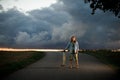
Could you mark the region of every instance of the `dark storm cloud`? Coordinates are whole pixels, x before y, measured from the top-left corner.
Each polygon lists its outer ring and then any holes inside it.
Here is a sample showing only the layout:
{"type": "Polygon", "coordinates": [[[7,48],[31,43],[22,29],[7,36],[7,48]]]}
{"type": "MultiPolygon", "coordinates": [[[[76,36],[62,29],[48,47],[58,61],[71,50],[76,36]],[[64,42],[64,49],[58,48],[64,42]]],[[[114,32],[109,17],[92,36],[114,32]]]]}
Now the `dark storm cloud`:
{"type": "Polygon", "coordinates": [[[19,11],[15,8],[7,11],[3,12],[0,13],[0,44],[1,48],[2,46],[13,47],[40,47],[47,44],[52,43],[54,40],[51,38],[53,37],[52,35],[53,31],[52,33],[54,27],[58,27],[62,26],[62,24],[66,23],[69,18],[69,17],[66,13],[56,12],[54,10],[47,8],[45,8],[41,10],[38,9],[38,10],[29,11],[27,14],[25,14],[19,11]],[[52,42],[51,41],[52,39],[52,42]]]}
{"type": "Polygon", "coordinates": [[[14,44],[14,43],[13,40],[14,42],[13,38],[16,34],[18,29],[17,26],[20,26],[20,23],[19,25],[17,21],[20,19],[18,18],[23,16],[24,15],[16,10],[12,9],[7,12],[4,12],[0,13],[0,37],[1,35],[0,40],[1,45],[0,46],[5,46],[14,44]]]}
{"type": "Polygon", "coordinates": [[[64,48],[67,43],[68,42],[71,35],[76,35],[80,44],[80,47],[83,48],[120,48],[120,34],[119,36],[120,28],[120,24],[119,19],[115,18],[112,13],[106,12],[108,13],[104,13],[101,11],[99,9],[95,15],[91,15],[91,11],[88,4],[84,4],[84,1],[80,0],[59,0],[58,2],[54,4],[47,8],[44,8],[40,10],[38,9],[30,11],[26,13],[23,13],[17,10],[16,8],[10,9],[7,11],[0,12],[0,47],[5,47],[3,46],[12,47],[17,47],[28,48],[32,47],[33,48],[64,48]]]}
{"type": "MultiPolygon", "coordinates": [[[[99,9],[95,15],[91,15],[91,10],[87,4],[84,4],[84,1],[80,0],[60,0],[58,1],[62,1],[64,5],[64,10],[65,10],[72,16],[74,21],[76,22],[80,22],[84,24],[86,24],[87,27],[83,36],[78,38],[80,39],[79,40],[83,45],[81,45],[86,47],[87,44],[87,48],[112,48],[114,44],[114,48],[115,46],[116,45],[119,49],[120,45],[119,47],[120,42],[119,41],[120,41],[120,37],[119,32],[120,32],[120,28],[119,25],[120,27],[119,19],[115,18],[112,13],[106,12],[108,13],[104,13],[101,11],[99,9]],[[110,45],[107,45],[111,43],[114,43],[110,45]],[[118,42],[118,45],[117,43],[118,42]]],[[[77,25],[81,26],[80,24],[77,25]]]]}
{"type": "Polygon", "coordinates": [[[3,10],[3,8],[1,4],[0,6],[0,10],[3,10]]]}
{"type": "Polygon", "coordinates": [[[28,13],[35,18],[35,19],[39,21],[42,20],[49,24],[49,25],[53,24],[51,25],[58,26],[62,26],[62,24],[67,22],[68,20],[68,16],[69,18],[68,14],[61,12],[55,11],[51,9],[47,8],[42,9],[44,10],[34,10],[28,13]]]}

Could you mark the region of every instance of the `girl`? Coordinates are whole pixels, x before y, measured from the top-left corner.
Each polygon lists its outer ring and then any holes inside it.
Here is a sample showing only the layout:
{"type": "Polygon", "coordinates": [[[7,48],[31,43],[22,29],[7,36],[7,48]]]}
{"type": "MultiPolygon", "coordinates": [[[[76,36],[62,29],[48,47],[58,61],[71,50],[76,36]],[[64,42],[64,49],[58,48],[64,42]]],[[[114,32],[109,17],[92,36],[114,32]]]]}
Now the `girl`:
{"type": "MultiPolygon", "coordinates": [[[[72,68],[72,61],[74,60],[76,64],[76,68],[79,68],[78,57],[79,45],[77,40],[75,36],[72,36],[70,41],[65,49],[66,49],[67,49],[70,54],[69,59],[70,57],[70,68],[72,68]]],[[[65,50],[65,51],[66,51],[67,50],[65,50]]]]}

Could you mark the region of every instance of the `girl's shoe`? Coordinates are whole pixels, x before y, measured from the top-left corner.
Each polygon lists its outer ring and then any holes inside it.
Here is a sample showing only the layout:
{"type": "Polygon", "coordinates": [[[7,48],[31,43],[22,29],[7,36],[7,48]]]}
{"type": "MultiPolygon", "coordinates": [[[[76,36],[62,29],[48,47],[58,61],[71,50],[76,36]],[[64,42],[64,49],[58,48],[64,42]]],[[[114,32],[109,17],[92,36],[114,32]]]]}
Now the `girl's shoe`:
{"type": "Polygon", "coordinates": [[[76,65],[77,70],[79,67],[79,65],[76,65]]]}
{"type": "Polygon", "coordinates": [[[70,66],[70,69],[72,69],[72,66],[70,66]]]}

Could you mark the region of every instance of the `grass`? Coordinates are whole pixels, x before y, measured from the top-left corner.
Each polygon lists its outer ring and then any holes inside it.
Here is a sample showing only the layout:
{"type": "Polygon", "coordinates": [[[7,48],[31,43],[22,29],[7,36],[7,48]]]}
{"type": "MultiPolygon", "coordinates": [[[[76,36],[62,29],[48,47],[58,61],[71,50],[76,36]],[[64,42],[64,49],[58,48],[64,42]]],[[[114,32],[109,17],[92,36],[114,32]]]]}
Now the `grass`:
{"type": "Polygon", "coordinates": [[[88,51],[84,51],[82,52],[93,56],[94,56],[100,60],[102,62],[106,64],[115,70],[116,70],[116,72],[115,79],[113,80],[120,80],[120,52],[113,52],[109,50],[100,50],[94,51],[86,50],[88,51]]]}
{"type": "Polygon", "coordinates": [[[0,78],[3,78],[12,73],[20,69],[25,67],[30,64],[40,59],[45,56],[45,53],[39,52],[7,52],[1,51],[0,54],[0,75],[1,77],[0,78]]]}
{"type": "Polygon", "coordinates": [[[120,52],[113,52],[109,50],[100,50],[94,51],[86,50],[88,51],[84,51],[84,53],[94,56],[100,60],[104,63],[108,65],[114,69],[116,70],[120,70],[120,52]]]}

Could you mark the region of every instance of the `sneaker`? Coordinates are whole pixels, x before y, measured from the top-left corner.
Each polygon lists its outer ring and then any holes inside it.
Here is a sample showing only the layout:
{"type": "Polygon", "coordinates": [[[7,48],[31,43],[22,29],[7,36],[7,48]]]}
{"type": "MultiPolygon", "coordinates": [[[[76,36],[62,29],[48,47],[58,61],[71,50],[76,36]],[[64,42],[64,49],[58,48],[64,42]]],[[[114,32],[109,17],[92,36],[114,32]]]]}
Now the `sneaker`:
{"type": "Polygon", "coordinates": [[[61,67],[65,67],[64,63],[63,65],[62,63],[61,67]]]}
{"type": "Polygon", "coordinates": [[[79,67],[79,65],[76,65],[77,70],[79,67]]]}

